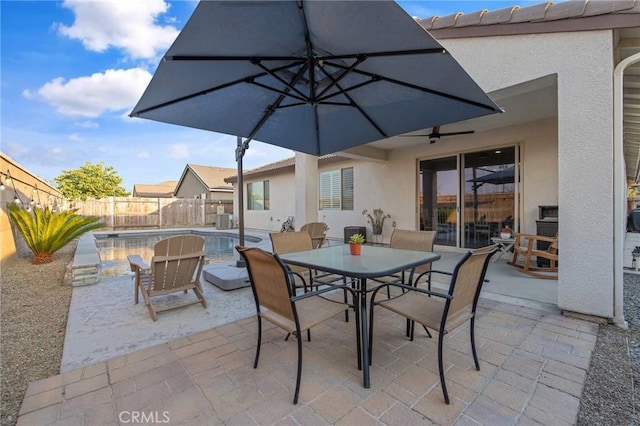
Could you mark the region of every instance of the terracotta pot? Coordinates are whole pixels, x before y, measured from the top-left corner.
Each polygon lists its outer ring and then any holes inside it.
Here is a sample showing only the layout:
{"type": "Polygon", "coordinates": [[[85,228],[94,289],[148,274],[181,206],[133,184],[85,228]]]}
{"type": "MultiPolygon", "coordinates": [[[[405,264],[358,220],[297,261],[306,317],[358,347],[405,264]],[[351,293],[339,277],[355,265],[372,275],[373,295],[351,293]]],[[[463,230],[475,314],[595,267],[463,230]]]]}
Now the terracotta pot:
{"type": "Polygon", "coordinates": [[[352,255],[360,255],[361,253],[362,244],[358,244],[350,243],[350,251],[352,255]]]}

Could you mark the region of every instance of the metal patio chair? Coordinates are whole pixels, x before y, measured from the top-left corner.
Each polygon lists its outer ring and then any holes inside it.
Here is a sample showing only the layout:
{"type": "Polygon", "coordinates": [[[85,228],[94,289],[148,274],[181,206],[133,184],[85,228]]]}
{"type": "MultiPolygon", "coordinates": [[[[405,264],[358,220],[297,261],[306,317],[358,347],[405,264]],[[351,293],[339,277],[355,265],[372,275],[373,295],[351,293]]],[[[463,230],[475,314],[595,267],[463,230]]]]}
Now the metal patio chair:
{"type": "MultiPolygon", "coordinates": [[[[357,319],[357,305],[349,305],[340,301],[332,300],[325,297],[327,293],[338,287],[353,292],[350,288],[340,285],[326,287],[321,289],[296,295],[292,277],[293,273],[280,259],[277,254],[267,252],[255,247],[251,248],[237,246],[236,249],[245,260],[247,267],[256,305],[258,324],[258,338],[254,365],[257,369],[260,352],[262,333],[262,318],[285,330],[289,335],[294,333],[297,337],[297,375],[293,403],[297,404],[300,387],[302,368],[302,332],[331,318],[353,307],[356,311],[357,319]]],[[[356,320],[358,360],[360,358],[360,346],[359,321],[356,320]]]]}
{"type": "Polygon", "coordinates": [[[455,267],[453,273],[449,273],[432,270],[424,273],[441,273],[452,276],[447,292],[440,292],[395,282],[384,284],[377,288],[372,294],[370,314],[369,360],[372,356],[373,338],[374,312],[376,306],[383,307],[425,327],[428,337],[432,337],[427,329],[438,331],[438,362],[440,381],[445,401],[449,405],[449,399],[444,376],[443,353],[444,337],[451,331],[469,321],[472,352],[476,369],[480,370],[475,344],[474,330],[476,309],[480,293],[490,258],[498,251],[498,245],[492,245],[467,252],[455,267]],[[377,293],[384,288],[389,286],[401,288],[404,292],[390,299],[376,300],[377,293]]]}

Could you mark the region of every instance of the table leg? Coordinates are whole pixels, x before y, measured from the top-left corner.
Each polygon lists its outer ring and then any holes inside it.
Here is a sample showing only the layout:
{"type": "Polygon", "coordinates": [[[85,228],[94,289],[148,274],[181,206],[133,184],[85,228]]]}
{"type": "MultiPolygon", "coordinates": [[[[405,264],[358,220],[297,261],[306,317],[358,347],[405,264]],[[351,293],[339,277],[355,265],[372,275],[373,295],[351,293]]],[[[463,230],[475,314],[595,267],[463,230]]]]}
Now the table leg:
{"type": "Polygon", "coordinates": [[[370,368],[369,352],[368,345],[369,347],[368,337],[369,333],[367,323],[367,306],[366,278],[360,278],[360,300],[361,328],[362,350],[362,358],[363,384],[364,388],[370,388],[370,377],[369,366],[370,368]]]}

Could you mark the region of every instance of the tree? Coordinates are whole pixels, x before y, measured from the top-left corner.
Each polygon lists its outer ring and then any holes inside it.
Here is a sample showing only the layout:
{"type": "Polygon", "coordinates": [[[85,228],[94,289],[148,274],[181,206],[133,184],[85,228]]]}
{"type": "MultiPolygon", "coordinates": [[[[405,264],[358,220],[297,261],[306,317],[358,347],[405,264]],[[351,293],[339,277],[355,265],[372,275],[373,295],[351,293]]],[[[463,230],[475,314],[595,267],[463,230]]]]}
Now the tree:
{"type": "Polygon", "coordinates": [[[78,199],[85,200],[88,198],[93,198],[98,199],[111,196],[118,197],[125,197],[131,194],[125,188],[121,186],[123,180],[118,175],[115,169],[111,166],[105,167],[102,162],[95,164],[87,162],[79,168],[71,170],[63,170],[60,175],[53,180],[58,185],[58,189],[67,199],[78,199]]]}
{"type": "Polygon", "coordinates": [[[33,253],[32,264],[39,264],[50,263],[53,259],[53,254],[74,239],[87,232],[104,226],[97,217],[81,216],[72,211],[52,212],[48,207],[42,208],[35,207],[32,213],[13,203],[9,203],[7,206],[11,220],[23,238],[26,244],[33,253]]]}

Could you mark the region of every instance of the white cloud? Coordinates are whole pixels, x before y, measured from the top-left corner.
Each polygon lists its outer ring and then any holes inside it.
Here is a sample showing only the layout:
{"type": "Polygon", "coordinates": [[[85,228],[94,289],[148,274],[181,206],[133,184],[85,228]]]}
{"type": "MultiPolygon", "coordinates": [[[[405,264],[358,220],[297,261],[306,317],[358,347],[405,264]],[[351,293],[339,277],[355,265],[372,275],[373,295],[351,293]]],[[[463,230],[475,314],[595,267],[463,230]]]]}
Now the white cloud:
{"type": "Polygon", "coordinates": [[[136,157],[136,158],[147,159],[145,158],[150,158],[150,154],[149,151],[143,150],[145,151],[141,151],[137,152],[136,157]]]}
{"type": "Polygon", "coordinates": [[[72,134],[69,136],[69,140],[75,142],[80,142],[84,141],[84,139],[80,134],[74,133],[76,134],[72,134]]]}
{"type": "Polygon", "coordinates": [[[107,111],[119,111],[131,109],[140,97],[151,79],[151,74],[142,68],[134,68],[126,70],[118,70],[110,69],[102,73],[95,73],[90,76],[71,79],[67,81],[59,77],[45,84],[35,93],[28,91],[22,93],[28,99],[40,99],[54,106],[59,113],[69,116],[96,117],[107,111]]]}
{"type": "Polygon", "coordinates": [[[173,159],[180,160],[189,158],[190,153],[187,145],[183,144],[176,144],[170,146],[168,152],[168,156],[173,159]]]}
{"type": "Polygon", "coordinates": [[[175,27],[170,25],[162,26],[155,23],[159,15],[167,13],[170,5],[163,0],[115,0],[93,1],[79,0],[65,0],[62,5],[75,13],[75,21],[71,26],[57,25],[59,33],[69,38],[81,40],[85,48],[91,51],[102,52],[112,47],[124,50],[129,57],[136,59],[151,59],[156,57],[159,52],[166,50],[175,39],[179,32],[175,27]]]}
{"type": "Polygon", "coordinates": [[[97,122],[89,120],[73,123],[78,127],[88,129],[97,129],[99,128],[99,124],[97,122]]]}

